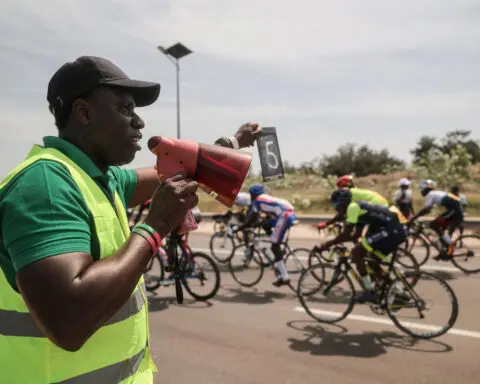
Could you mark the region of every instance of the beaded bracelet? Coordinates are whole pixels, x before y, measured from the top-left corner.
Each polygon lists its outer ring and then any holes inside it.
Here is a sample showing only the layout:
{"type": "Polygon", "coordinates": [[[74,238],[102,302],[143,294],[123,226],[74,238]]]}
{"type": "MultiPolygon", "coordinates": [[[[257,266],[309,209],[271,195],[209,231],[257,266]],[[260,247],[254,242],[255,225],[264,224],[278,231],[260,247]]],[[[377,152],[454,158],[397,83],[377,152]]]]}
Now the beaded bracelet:
{"type": "Polygon", "coordinates": [[[159,247],[157,247],[156,243],[153,237],[143,230],[137,228],[133,228],[132,231],[132,233],[138,234],[146,240],[147,240],[151,248],[153,254],[155,254],[158,250],[159,247]]]}
{"type": "Polygon", "coordinates": [[[143,223],[135,225],[135,228],[140,228],[144,230],[150,234],[154,239],[158,248],[160,247],[162,242],[160,236],[156,230],[147,224],[143,223]]]}

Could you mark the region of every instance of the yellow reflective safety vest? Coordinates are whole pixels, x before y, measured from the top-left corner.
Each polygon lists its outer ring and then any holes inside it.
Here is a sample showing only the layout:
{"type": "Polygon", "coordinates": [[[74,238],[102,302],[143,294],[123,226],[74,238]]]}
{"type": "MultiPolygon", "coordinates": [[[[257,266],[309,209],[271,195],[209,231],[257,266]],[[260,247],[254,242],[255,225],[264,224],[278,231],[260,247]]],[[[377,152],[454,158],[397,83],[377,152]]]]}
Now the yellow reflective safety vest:
{"type": "MultiPolygon", "coordinates": [[[[2,271],[0,269],[0,384],[34,383],[38,384],[55,383],[84,384],[97,383],[148,384],[153,383],[153,372],[157,371],[151,357],[149,347],[148,312],[146,294],[143,277],[139,281],[133,293],[127,301],[78,351],[70,352],[57,347],[44,335],[35,322],[20,294],[9,285],[2,271]]],[[[92,178],[60,151],[35,145],[29,153],[25,161],[16,167],[0,184],[0,189],[4,188],[20,171],[37,161],[43,159],[57,161],[67,168],[80,190],[92,215],[100,247],[100,258],[104,259],[114,254],[125,242],[130,233],[125,210],[119,196],[115,193],[115,209],[92,178]]]]}

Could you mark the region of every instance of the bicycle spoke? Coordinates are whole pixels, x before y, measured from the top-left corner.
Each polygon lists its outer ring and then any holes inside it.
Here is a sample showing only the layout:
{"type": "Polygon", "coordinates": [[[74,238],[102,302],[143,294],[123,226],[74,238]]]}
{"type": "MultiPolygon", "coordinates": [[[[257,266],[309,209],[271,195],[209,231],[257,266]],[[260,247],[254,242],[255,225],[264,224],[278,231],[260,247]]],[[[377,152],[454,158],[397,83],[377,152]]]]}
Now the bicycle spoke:
{"type": "Polygon", "coordinates": [[[388,315],[401,330],[411,336],[419,338],[432,338],[437,337],[445,333],[455,324],[458,314],[458,305],[456,297],[450,286],[442,279],[432,274],[422,271],[418,272],[405,272],[405,279],[400,278],[395,280],[389,288],[386,297],[386,307],[388,315]],[[407,280],[413,276],[416,282],[415,286],[410,285],[407,280]]]}

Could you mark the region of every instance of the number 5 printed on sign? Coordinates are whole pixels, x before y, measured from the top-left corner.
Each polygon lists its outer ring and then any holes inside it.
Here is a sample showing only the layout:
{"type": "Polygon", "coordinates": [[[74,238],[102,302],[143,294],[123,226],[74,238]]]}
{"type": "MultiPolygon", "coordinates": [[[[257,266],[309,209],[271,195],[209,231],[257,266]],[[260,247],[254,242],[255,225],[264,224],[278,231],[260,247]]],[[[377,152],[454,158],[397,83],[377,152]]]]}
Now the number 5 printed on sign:
{"type": "Polygon", "coordinates": [[[261,132],[257,139],[257,143],[261,165],[263,180],[268,181],[284,178],[284,172],[279,145],[276,132],[276,128],[272,127],[263,127],[261,132]]]}

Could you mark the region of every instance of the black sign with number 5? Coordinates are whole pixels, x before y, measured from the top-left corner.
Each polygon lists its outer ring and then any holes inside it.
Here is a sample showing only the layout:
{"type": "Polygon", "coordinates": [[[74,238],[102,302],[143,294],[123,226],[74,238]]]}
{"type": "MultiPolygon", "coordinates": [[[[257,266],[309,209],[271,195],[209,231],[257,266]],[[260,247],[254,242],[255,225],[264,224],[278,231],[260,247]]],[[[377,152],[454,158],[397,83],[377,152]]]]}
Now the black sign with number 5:
{"type": "Polygon", "coordinates": [[[257,143],[261,165],[263,180],[268,181],[284,178],[284,171],[275,127],[264,127],[257,139],[257,143]]]}

